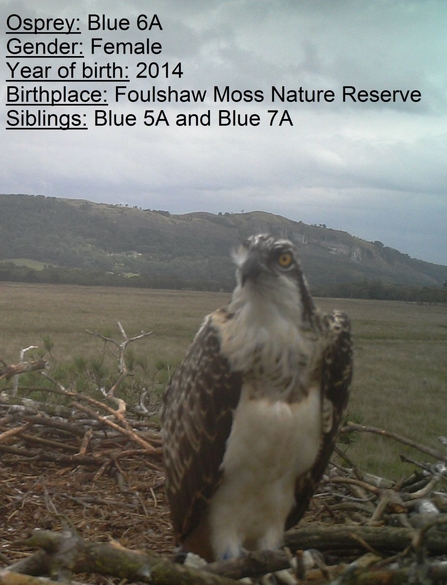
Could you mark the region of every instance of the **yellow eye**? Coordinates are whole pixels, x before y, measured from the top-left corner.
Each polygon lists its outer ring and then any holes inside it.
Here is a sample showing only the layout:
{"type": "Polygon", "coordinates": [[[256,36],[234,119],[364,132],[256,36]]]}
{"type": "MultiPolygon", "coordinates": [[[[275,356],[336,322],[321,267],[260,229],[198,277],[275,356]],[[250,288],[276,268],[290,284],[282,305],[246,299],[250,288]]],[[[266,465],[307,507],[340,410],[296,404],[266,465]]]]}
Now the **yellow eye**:
{"type": "Polygon", "coordinates": [[[278,264],[283,268],[288,268],[292,265],[293,261],[293,257],[291,253],[289,252],[284,252],[279,255],[278,260],[278,264]]]}

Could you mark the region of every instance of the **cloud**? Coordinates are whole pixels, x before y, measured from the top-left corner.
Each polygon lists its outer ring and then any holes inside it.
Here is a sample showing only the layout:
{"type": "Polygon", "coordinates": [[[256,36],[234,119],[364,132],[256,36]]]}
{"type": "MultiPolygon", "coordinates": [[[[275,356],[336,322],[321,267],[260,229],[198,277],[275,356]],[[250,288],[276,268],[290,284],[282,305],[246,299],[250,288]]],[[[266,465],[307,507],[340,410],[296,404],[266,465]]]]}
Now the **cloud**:
{"type": "MultiPolygon", "coordinates": [[[[204,103],[128,101],[125,96],[115,103],[115,83],[94,84],[106,95],[117,121],[126,116],[136,116],[135,126],[94,127],[94,107],[65,109],[73,113],[85,111],[90,127],[89,131],[6,131],[7,111],[14,107],[2,105],[2,161],[0,183],[2,192],[21,192],[124,203],[179,213],[198,210],[229,211],[261,209],[311,223],[323,223],[367,239],[378,240],[416,257],[447,265],[447,240],[442,219],[446,217],[447,203],[445,196],[447,148],[446,132],[447,60],[444,25],[447,7],[442,0],[394,2],[390,0],[338,1],[270,0],[167,0],[141,1],[117,2],[56,0],[2,2],[0,17],[5,24],[7,16],[79,18],[86,65],[113,63],[127,68],[131,82],[119,84],[146,95],[150,88],[207,91],[204,103]],[[151,40],[163,44],[162,56],[90,53],[92,36],[113,43],[151,40]],[[421,101],[354,101],[342,99],[344,85],[368,92],[385,90],[420,91],[421,101]],[[129,30],[86,31],[87,14],[105,14],[112,26],[116,19],[129,18],[129,30]],[[181,62],[182,76],[135,79],[149,62],[167,63],[170,70],[181,62]],[[137,16],[157,14],[164,28],[146,33],[136,29],[137,16]],[[211,126],[176,127],[178,114],[210,116],[211,126]],[[294,95],[306,90],[303,101],[272,102],[272,86],[294,95]],[[145,111],[163,112],[170,124],[144,125],[145,111]],[[236,111],[237,126],[218,126],[219,110],[236,111]],[[222,95],[228,87],[234,101],[214,101],[215,86],[222,95]],[[243,125],[247,116],[259,117],[260,125],[243,125]],[[323,91],[333,91],[334,100],[324,100],[323,91]],[[306,101],[320,89],[320,101],[306,101]],[[249,96],[262,95],[262,101],[245,99],[249,96]],[[277,125],[285,109],[287,113],[281,126],[277,125]],[[279,111],[271,126],[272,109],[279,111]]],[[[22,59],[29,67],[44,62],[39,59],[22,59]]],[[[2,104],[6,103],[6,83],[2,84],[2,104]]],[[[92,82],[68,87],[93,88],[92,82]]],[[[2,80],[10,73],[3,62],[2,80]]],[[[44,60],[56,67],[62,60],[44,60]]],[[[61,84],[46,84],[45,88],[60,88],[61,84]]]]}

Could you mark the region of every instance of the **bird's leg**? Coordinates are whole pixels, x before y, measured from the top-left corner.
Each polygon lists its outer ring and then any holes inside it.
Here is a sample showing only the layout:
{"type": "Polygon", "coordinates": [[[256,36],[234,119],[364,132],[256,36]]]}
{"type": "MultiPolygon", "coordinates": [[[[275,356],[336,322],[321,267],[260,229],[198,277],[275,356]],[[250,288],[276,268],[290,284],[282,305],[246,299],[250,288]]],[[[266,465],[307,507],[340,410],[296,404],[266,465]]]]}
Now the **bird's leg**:
{"type": "Polygon", "coordinates": [[[224,551],[219,556],[220,560],[228,560],[240,557],[241,556],[247,552],[239,545],[234,544],[236,543],[232,543],[232,544],[225,547],[224,551]]]}

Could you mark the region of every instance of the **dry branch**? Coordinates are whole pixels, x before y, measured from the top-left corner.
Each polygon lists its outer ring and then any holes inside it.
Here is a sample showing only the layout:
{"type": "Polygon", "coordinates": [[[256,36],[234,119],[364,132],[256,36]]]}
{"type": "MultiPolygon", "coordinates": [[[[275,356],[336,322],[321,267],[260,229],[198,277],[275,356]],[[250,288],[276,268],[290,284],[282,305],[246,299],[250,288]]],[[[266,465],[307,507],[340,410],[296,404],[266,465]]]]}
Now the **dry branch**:
{"type": "Polygon", "coordinates": [[[0,425],[0,430],[1,430],[5,431],[0,434],[0,443],[8,441],[10,438],[16,435],[20,434],[24,431],[29,428],[30,424],[25,424],[25,425],[7,430],[5,430],[0,425]]]}
{"type": "Polygon", "coordinates": [[[343,571],[335,580],[331,581],[329,585],[392,585],[425,584],[429,585],[444,584],[447,582],[447,563],[443,562],[438,562],[428,563],[422,566],[417,565],[409,567],[396,569],[386,568],[379,568],[373,564],[376,559],[367,557],[366,559],[362,558],[354,562],[343,571]]]}
{"type": "Polygon", "coordinates": [[[380,435],[386,437],[391,438],[401,443],[412,447],[431,456],[439,461],[447,462],[447,458],[444,453],[441,452],[426,446],[402,436],[376,427],[357,424],[352,422],[348,422],[345,428],[345,432],[350,430],[360,432],[367,432],[380,435]]]}
{"type": "MultiPolygon", "coordinates": [[[[100,400],[65,387],[45,371],[40,372],[52,387],[38,388],[39,392],[63,396],[66,406],[0,393],[0,445],[2,481],[0,485],[0,517],[5,517],[12,533],[0,532],[0,545],[7,554],[0,554],[0,563],[9,564],[9,572],[0,572],[0,585],[41,585],[41,581],[18,573],[47,574],[55,578],[69,580],[78,571],[99,573],[133,581],[153,583],[231,583],[244,576],[258,576],[289,567],[291,555],[300,574],[318,583],[336,578],[334,583],[404,583],[418,578],[447,583],[445,563],[439,562],[447,552],[447,495],[445,487],[447,457],[443,453],[382,429],[349,423],[343,432],[370,432],[401,442],[437,459],[437,464],[411,461],[418,469],[409,477],[397,483],[365,473],[343,452],[336,450],[346,466],[332,462],[311,504],[311,510],[298,528],[286,534],[285,543],[292,555],[284,551],[259,551],[235,560],[210,564],[198,572],[175,564],[155,554],[134,552],[138,549],[150,549],[166,555],[172,552],[171,530],[163,488],[161,433],[140,411],[116,396],[119,386],[129,374],[126,368],[125,351],[129,344],[150,334],[129,338],[119,322],[120,342],[96,333],[92,334],[117,348],[119,365],[116,380],[100,400]],[[61,515],[67,515],[82,538],[72,532],[34,531],[27,545],[44,548],[26,558],[11,540],[32,525],[60,530],[61,515]],[[320,563],[304,575],[302,549],[318,549],[337,569],[320,563]],[[126,548],[117,544],[93,544],[99,537],[117,538],[126,548]]],[[[0,380],[17,374],[17,366],[0,367],[0,380]]]]}
{"type": "Polygon", "coordinates": [[[43,359],[37,359],[39,360],[25,361],[15,365],[5,365],[0,368],[0,380],[4,379],[8,380],[14,376],[22,374],[26,372],[46,369],[48,363],[43,359]]]}
{"type": "MultiPolygon", "coordinates": [[[[285,545],[292,550],[315,548],[321,551],[352,551],[362,549],[360,541],[364,541],[370,548],[384,553],[405,551],[419,532],[413,529],[384,526],[379,527],[363,526],[340,526],[312,525],[289,531],[285,537],[285,545]]],[[[444,554],[447,550],[447,532],[431,530],[427,536],[425,546],[430,554],[439,555],[444,554]]]]}
{"type": "Polygon", "coordinates": [[[128,550],[116,543],[108,544],[98,544],[85,542],[70,531],[59,533],[35,530],[31,537],[21,543],[29,547],[43,549],[45,554],[39,552],[31,557],[12,565],[9,570],[16,573],[40,574],[48,575],[55,579],[81,573],[97,573],[117,577],[123,579],[156,585],[236,585],[235,580],[176,564],[149,552],[144,553],[128,550]]]}
{"type": "MultiPolygon", "coordinates": [[[[47,578],[35,577],[28,575],[12,572],[8,570],[0,570],[0,585],[59,585],[59,583],[55,581],[50,580],[47,578]]],[[[81,585],[74,583],[76,582],[71,581],[71,585],[81,585]]]]}
{"type": "MultiPolygon", "coordinates": [[[[47,372],[41,374],[52,384],[51,388],[35,388],[41,393],[57,394],[68,398],[72,403],[69,407],[53,406],[46,403],[17,396],[0,395],[0,452],[25,459],[73,466],[84,465],[99,467],[104,470],[107,466],[118,466],[119,457],[148,456],[156,459],[149,464],[154,467],[161,468],[161,441],[159,432],[143,433],[137,411],[134,415],[129,415],[126,402],[121,398],[117,398],[114,394],[124,375],[128,375],[125,362],[125,351],[129,344],[147,337],[151,333],[143,333],[129,339],[122,325],[118,323],[120,334],[125,339],[121,343],[97,333],[91,334],[114,344],[119,349],[119,375],[106,397],[116,405],[116,409],[105,403],[86,394],[82,394],[65,387],[47,372]],[[129,449],[129,444],[134,443],[139,449],[129,449]]],[[[35,362],[22,362],[16,366],[5,365],[0,370],[0,379],[6,379],[27,371],[45,368],[47,364],[43,359],[35,362]]]]}
{"type": "Polygon", "coordinates": [[[264,550],[260,551],[251,552],[241,557],[226,561],[220,561],[208,564],[203,567],[203,571],[211,572],[233,579],[240,579],[244,577],[257,577],[290,568],[290,556],[284,551],[272,551],[264,550]]]}
{"type": "Polygon", "coordinates": [[[139,335],[129,339],[121,323],[118,320],[117,325],[124,340],[121,344],[112,338],[103,335],[99,333],[86,330],[90,335],[98,337],[108,343],[114,344],[118,349],[119,368],[120,374],[119,378],[108,392],[108,397],[114,399],[116,391],[123,381],[129,374],[125,361],[125,354],[127,347],[129,344],[142,339],[151,335],[153,332],[143,332],[139,335]]]}
{"type": "Polygon", "coordinates": [[[122,433],[123,435],[139,444],[148,452],[157,450],[135,432],[129,428],[129,425],[124,425],[128,428],[122,428],[117,424],[103,416],[99,415],[90,409],[79,404],[75,404],[76,408],[94,418],[103,424],[103,425],[108,426],[119,433],[122,433]]]}

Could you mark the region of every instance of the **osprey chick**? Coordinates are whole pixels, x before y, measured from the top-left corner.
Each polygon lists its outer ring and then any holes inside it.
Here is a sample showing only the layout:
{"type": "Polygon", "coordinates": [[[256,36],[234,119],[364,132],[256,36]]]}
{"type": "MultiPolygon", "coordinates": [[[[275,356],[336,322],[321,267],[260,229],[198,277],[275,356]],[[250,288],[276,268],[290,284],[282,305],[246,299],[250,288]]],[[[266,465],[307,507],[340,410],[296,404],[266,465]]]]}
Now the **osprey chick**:
{"type": "Polygon", "coordinates": [[[303,515],[329,461],[347,401],[352,369],[352,354],[349,319],[342,313],[323,314],[314,305],[301,269],[294,244],[285,239],[276,239],[268,234],[249,237],[234,255],[237,283],[229,304],[206,317],[185,358],[168,383],[162,410],[162,430],[167,494],[176,539],[183,549],[200,555],[208,561],[239,556],[243,549],[274,549],[281,545],[284,530],[294,526],[303,515]]]}

